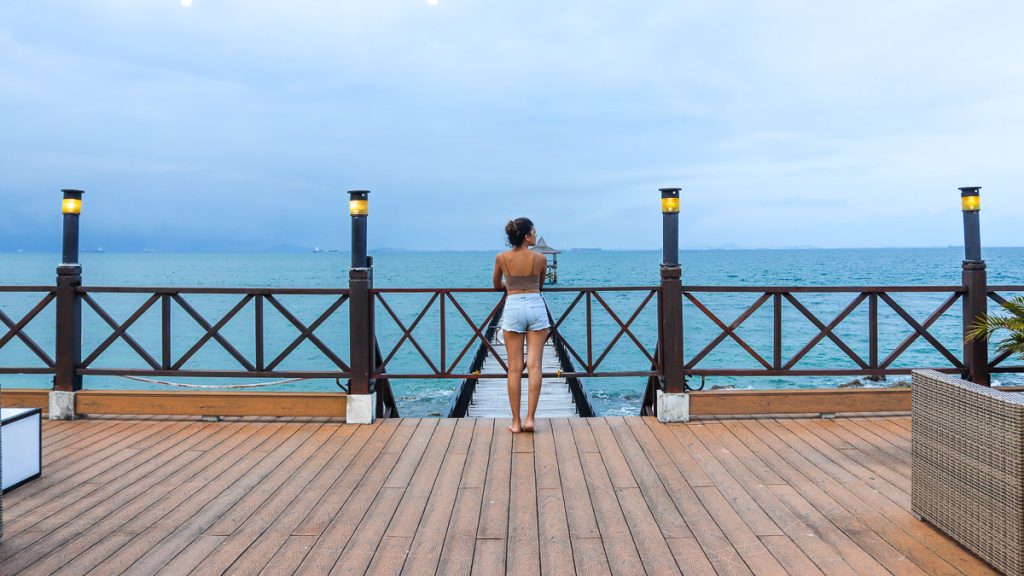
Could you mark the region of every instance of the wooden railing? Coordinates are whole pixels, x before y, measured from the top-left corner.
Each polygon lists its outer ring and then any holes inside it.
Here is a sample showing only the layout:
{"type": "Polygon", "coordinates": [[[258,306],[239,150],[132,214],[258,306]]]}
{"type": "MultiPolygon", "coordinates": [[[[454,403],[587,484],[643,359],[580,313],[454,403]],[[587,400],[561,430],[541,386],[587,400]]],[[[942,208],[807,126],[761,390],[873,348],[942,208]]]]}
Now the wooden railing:
{"type": "MultiPolygon", "coordinates": [[[[711,322],[719,331],[709,342],[678,360],[690,389],[701,389],[696,380],[707,377],[889,376],[907,374],[914,368],[932,368],[948,373],[979,374],[1024,372],[1024,366],[1012,363],[1010,353],[997,354],[981,366],[971,366],[966,354],[943,343],[933,327],[945,317],[957,313],[969,295],[969,286],[834,286],[830,287],[682,286],[679,292],[690,322],[698,318],[711,322]],[[760,310],[772,311],[771,353],[764,354],[740,330],[760,310]],[[709,358],[729,340],[739,346],[755,367],[707,365],[709,358]],[[910,334],[889,349],[881,344],[879,317],[883,312],[901,321],[910,334]],[[783,354],[794,338],[783,321],[783,311],[795,312],[814,327],[812,334],[797,341],[800,347],[794,354],[783,354]],[[811,351],[827,340],[842,351],[844,365],[805,367],[811,351]],[[728,317],[709,300],[731,293],[756,297],[738,315],[728,317]],[[915,343],[926,342],[941,364],[918,366],[898,362],[915,343]],[[831,314],[813,313],[806,298],[825,294],[850,295],[831,314]],[[867,310],[867,322],[857,343],[839,336],[838,329],[856,313],[867,310]],[[939,297],[923,317],[920,307],[912,313],[897,298],[908,295],[939,297]],[[867,352],[854,350],[867,344],[867,352]]],[[[339,311],[351,314],[349,289],[114,287],[77,287],[73,292],[81,307],[96,317],[83,328],[94,335],[102,328],[110,332],[95,345],[79,351],[72,376],[126,376],[152,378],[351,378],[352,370],[342,343],[317,334],[339,311]],[[268,347],[266,319],[271,313],[285,320],[298,334],[281,347],[268,347]],[[157,311],[160,317],[158,343],[146,345],[130,333],[143,317],[157,311]],[[302,321],[283,299],[317,295],[325,300],[311,321],[302,321]],[[303,344],[329,366],[322,369],[283,369],[284,364],[303,344]],[[212,347],[223,351],[236,366],[216,369],[196,364],[199,352],[212,347]],[[236,298],[225,313],[202,313],[193,299],[212,295],[236,298]],[[183,338],[171,317],[187,317],[198,334],[177,354],[172,343],[183,338]],[[244,320],[251,330],[247,349],[225,335],[225,326],[244,320]],[[143,301],[113,314],[101,298],[127,294],[143,301]],[[144,366],[116,365],[125,357],[112,352],[117,342],[124,344],[144,366]]],[[[504,300],[499,293],[477,313],[460,300],[464,295],[494,293],[490,289],[370,288],[378,320],[393,320],[400,337],[383,351],[376,343],[371,373],[382,416],[398,414],[390,384],[391,379],[461,379],[454,403],[459,401],[477,378],[506,376],[504,361],[490,344],[504,300]],[[403,293],[429,297],[413,316],[404,318],[393,301],[403,293]],[[436,315],[436,341],[426,341],[416,332],[425,318],[436,315]],[[419,357],[430,370],[408,370],[395,364],[400,355],[419,357]],[[485,358],[492,355],[504,371],[492,374],[479,374],[485,358]],[[469,331],[469,339],[454,341],[455,328],[469,331]],[[467,356],[475,344],[478,348],[465,368],[467,356]]],[[[590,402],[580,383],[581,378],[637,376],[649,379],[643,407],[649,414],[657,389],[665,389],[666,356],[662,348],[662,336],[668,329],[662,317],[664,287],[619,287],[549,288],[549,297],[565,297],[570,303],[552,316],[551,338],[557,343],[561,364],[574,368],[546,375],[572,378],[580,390],[578,401],[590,402]],[[625,346],[650,369],[608,369],[605,365],[612,350],[625,346]],[[659,319],[656,341],[647,340],[635,331],[635,321],[656,302],[659,319]],[[617,313],[607,295],[637,294],[627,314],[617,313]],[[612,322],[612,337],[595,344],[595,315],[612,322]]],[[[40,319],[58,299],[59,288],[43,286],[0,286],[0,298],[18,294],[26,312],[12,315],[0,305],[0,351],[18,341],[28,349],[35,364],[17,361],[0,364],[0,374],[56,375],[62,362],[58,353],[30,336],[29,330],[59,330],[77,323],[56,318],[55,326],[39,328],[40,319]]],[[[1024,292],[1022,285],[986,286],[986,297],[1000,306],[1006,302],[1005,293],[1024,292]]],[[[375,324],[369,321],[371,340],[378,342],[375,324]]]]}
{"type": "Polygon", "coordinates": [[[746,287],[684,286],[684,296],[704,316],[721,328],[721,333],[685,363],[685,373],[689,376],[844,376],[866,375],[879,376],[909,374],[911,368],[897,368],[893,365],[917,339],[925,339],[949,364],[931,368],[960,372],[964,370],[964,363],[940,341],[929,329],[962,298],[965,291],[961,286],[884,286],[788,287],[746,287]],[[772,355],[767,360],[737,334],[737,330],[757,311],[770,301],[773,317],[772,355]],[[783,326],[783,310],[785,304],[795,309],[815,327],[817,331],[793,356],[785,358],[783,352],[785,333],[783,326]],[[728,325],[700,300],[703,294],[742,293],[759,294],[758,298],[728,325]],[[913,332],[884,357],[880,357],[879,332],[879,305],[884,305],[897,314],[913,332]],[[717,368],[702,367],[701,363],[728,338],[734,341],[761,366],[755,369],[717,368]],[[836,329],[862,305],[868,308],[867,332],[864,336],[869,349],[866,359],[854,351],[851,344],[836,335],[836,329]],[[853,364],[854,368],[800,368],[800,364],[814,348],[826,338],[837,346],[853,364]],[[808,309],[800,299],[801,294],[852,294],[851,301],[826,322],[808,309]],[[921,323],[891,296],[898,293],[940,294],[946,297],[921,323]]]}
{"type": "MultiPolygon", "coordinates": [[[[380,368],[389,368],[388,377],[395,379],[455,379],[504,377],[508,374],[505,362],[490,343],[489,331],[501,314],[504,298],[496,294],[481,321],[475,320],[458,298],[460,294],[495,294],[493,289],[390,288],[373,290],[377,301],[397,327],[401,335],[385,356],[380,368]],[[431,295],[414,316],[403,321],[393,305],[392,298],[402,294],[431,295]],[[391,366],[392,361],[403,349],[411,355],[415,352],[430,371],[404,371],[391,366]],[[457,326],[471,330],[468,340],[459,341],[454,359],[447,353],[454,329],[448,318],[447,306],[457,311],[457,326]],[[435,340],[429,343],[420,341],[412,334],[428,315],[436,315],[438,329],[435,340]],[[475,374],[487,356],[495,358],[502,372],[475,374]],[[469,371],[461,369],[461,364],[475,344],[478,348],[469,371]]],[[[575,287],[546,289],[545,294],[572,295],[572,299],[566,308],[553,317],[549,338],[558,335],[560,344],[578,365],[573,373],[559,372],[560,376],[598,377],[651,376],[657,370],[631,370],[601,369],[610,353],[628,340],[647,361],[653,361],[656,342],[644,344],[631,327],[640,314],[650,307],[659,291],[659,287],[575,287]],[[607,303],[607,294],[641,293],[644,297],[625,320],[607,303]],[[603,347],[595,346],[595,315],[599,313],[616,324],[615,334],[603,347]],[[577,340],[563,330],[582,301],[585,315],[581,323],[574,324],[574,328],[582,332],[577,340]]],[[[545,378],[557,373],[544,373],[545,378]]],[[[378,320],[385,315],[377,313],[378,320]]]]}
{"type": "MultiPolygon", "coordinates": [[[[977,365],[972,365],[962,335],[975,320],[967,316],[966,305],[969,294],[969,286],[862,286],[782,287],[750,286],[682,286],[682,294],[691,309],[687,322],[693,322],[696,317],[708,320],[719,330],[717,335],[682,362],[687,390],[702,391],[704,378],[712,376],[729,377],[887,376],[906,375],[917,369],[930,369],[988,380],[989,373],[1023,373],[1024,364],[1006,365],[1012,354],[1004,351],[988,361],[987,353],[977,365]],[[769,306],[772,314],[771,354],[763,355],[738,331],[757,311],[769,306]],[[783,308],[794,310],[817,330],[807,340],[799,340],[800,348],[788,357],[784,354],[784,342],[792,342],[783,322],[783,308]],[[722,315],[707,304],[708,296],[726,294],[757,295],[735,318],[722,320],[722,315]],[[879,319],[882,309],[893,314],[911,333],[883,354],[879,329],[879,319]],[[728,340],[734,342],[757,367],[707,366],[707,359],[728,340]],[[956,339],[965,345],[963,350],[949,349],[932,330],[937,322],[953,312],[960,312],[962,325],[956,339]],[[819,317],[802,300],[805,295],[850,294],[850,299],[829,317],[819,317]],[[827,339],[840,350],[846,365],[803,367],[809,353],[827,339]],[[919,319],[893,296],[898,294],[937,295],[942,299],[924,318],[919,319]],[[857,311],[867,309],[866,329],[858,343],[849,342],[837,335],[837,329],[857,311]],[[898,362],[914,344],[924,341],[943,363],[935,365],[915,365],[898,362]],[[858,344],[867,346],[867,354],[858,354],[853,348],[858,344]]],[[[657,391],[665,389],[663,376],[648,377],[641,414],[654,415],[657,391]]],[[[988,298],[1002,305],[1007,301],[1000,293],[1024,292],[1024,285],[997,285],[986,287],[988,298]]],[[[662,365],[656,358],[652,363],[652,370],[662,365]]],[[[879,404],[870,404],[875,410],[879,404]]]]}
{"type": "Polygon", "coordinates": [[[11,294],[24,294],[39,298],[37,302],[24,314],[16,320],[12,319],[0,306],[0,321],[6,328],[6,332],[0,338],[0,351],[16,339],[24,344],[38,360],[42,362],[43,366],[17,365],[0,365],[0,374],[54,374],[56,369],[56,362],[53,353],[47,351],[41,346],[28,334],[27,329],[30,323],[37,319],[43,311],[47,309],[56,298],[56,288],[51,286],[0,286],[0,297],[11,294]]]}
{"type": "Polygon", "coordinates": [[[351,374],[349,366],[342,358],[338,343],[327,344],[315,332],[325,321],[348,301],[348,289],[182,288],[110,287],[81,287],[77,290],[82,300],[113,332],[86,355],[76,370],[77,375],[91,375],[232,378],[332,378],[347,379],[351,374]],[[278,298],[283,295],[325,295],[333,297],[331,303],[309,324],[304,323],[278,298]],[[225,326],[251,303],[253,303],[251,321],[254,344],[252,356],[245,354],[222,333],[225,326]],[[265,325],[268,310],[273,310],[298,330],[300,334],[276,354],[268,354],[265,325]],[[128,333],[128,329],[158,303],[160,310],[160,350],[148,350],[128,333]],[[303,342],[310,342],[334,368],[328,370],[281,370],[281,366],[303,342]],[[172,354],[175,332],[172,316],[176,309],[185,312],[204,332],[186,351],[179,355],[172,354]],[[133,294],[146,296],[145,301],[120,323],[93,297],[98,294],[133,294]],[[97,368],[93,366],[106,355],[116,340],[124,341],[149,367],[144,369],[121,367],[97,368]],[[189,301],[189,297],[198,295],[223,295],[240,296],[236,304],[213,322],[198,311],[189,301]],[[237,364],[237,368],[216,370],[190,367],[192,360],[201,349],[214,345],[220,346],[237,364]]]}

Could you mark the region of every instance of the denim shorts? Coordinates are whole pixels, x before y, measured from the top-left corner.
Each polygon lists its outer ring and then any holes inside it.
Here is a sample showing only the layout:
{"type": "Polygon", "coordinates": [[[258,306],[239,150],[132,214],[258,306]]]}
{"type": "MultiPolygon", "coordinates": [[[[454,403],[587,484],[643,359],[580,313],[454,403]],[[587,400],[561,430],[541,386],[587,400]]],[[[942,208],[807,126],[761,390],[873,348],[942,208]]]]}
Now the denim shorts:
{"type": "Polygon", "coordinates": [[[523,333],[529,331],[543,330],[550,327],[546,304],[540,293],[523,293],[521,294],[512,294],[507,296],[501,321],[501,330],[523,333]]]}

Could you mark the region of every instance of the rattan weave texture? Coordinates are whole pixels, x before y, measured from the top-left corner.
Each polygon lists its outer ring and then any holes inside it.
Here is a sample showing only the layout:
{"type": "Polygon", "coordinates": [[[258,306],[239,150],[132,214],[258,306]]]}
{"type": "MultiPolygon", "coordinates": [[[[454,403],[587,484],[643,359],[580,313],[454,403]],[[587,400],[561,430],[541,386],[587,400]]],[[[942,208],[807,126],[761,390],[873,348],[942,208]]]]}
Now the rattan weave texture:
{"type": "Polygon", "coordinates": [[[1024,575],[1024,394],[999,391],[936,372],[927,370],[912,372],[912,510],[1002,572],[1013,575],[1024,575]]]}

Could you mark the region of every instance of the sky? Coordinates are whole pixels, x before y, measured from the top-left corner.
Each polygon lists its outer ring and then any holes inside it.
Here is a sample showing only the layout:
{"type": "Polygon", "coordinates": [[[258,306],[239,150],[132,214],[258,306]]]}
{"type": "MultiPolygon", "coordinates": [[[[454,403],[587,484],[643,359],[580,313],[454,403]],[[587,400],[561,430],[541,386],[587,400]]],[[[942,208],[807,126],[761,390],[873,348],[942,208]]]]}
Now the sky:
{"type": "Polygon", "coordinates": [[[501,248],[505,221],[525,214],[557,248],[659,249],[661,222],[658,187],[682,187],[680,230],[683,248],[948,246],[963,243],[958,186],[982,186],[984,244],[1019,247],[1024,193],[1024,2],[921,0],[860,2],[697,0],[519,0],[295,0],[280,3],[251,0],[35,0],[4,4],[0,33],[0,250],[59,250],[61,187],[86,189],[82,217],[82,247],[197,251],[256,250],[283,244],[345,249],[350,245],[346,190],[370,189],[369,247],[432,250],[501,248]]]}

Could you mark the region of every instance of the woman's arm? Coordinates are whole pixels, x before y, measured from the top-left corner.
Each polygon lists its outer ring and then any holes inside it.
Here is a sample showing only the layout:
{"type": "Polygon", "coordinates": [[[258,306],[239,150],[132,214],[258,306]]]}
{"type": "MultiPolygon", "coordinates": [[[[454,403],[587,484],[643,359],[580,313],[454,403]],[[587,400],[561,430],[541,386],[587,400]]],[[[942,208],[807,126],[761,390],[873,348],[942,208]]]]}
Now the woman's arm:
{"type": "Polygon", "coordinates": [[[503,290],[505,287],[502,278],[503,274],[499,263],[500,253],[495,259],[495,264],[492,279],[493,288],[496,290],[503,290]]]}
{"type": "Polygon", "coordinates": [[[539,282],[539,287],[542,289],[546,278],[547,260],[546,256],[539,254],[535,254],[542,262],[540,271],[539,282]]]}

